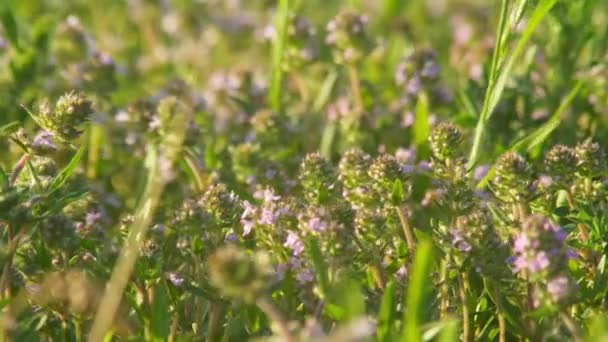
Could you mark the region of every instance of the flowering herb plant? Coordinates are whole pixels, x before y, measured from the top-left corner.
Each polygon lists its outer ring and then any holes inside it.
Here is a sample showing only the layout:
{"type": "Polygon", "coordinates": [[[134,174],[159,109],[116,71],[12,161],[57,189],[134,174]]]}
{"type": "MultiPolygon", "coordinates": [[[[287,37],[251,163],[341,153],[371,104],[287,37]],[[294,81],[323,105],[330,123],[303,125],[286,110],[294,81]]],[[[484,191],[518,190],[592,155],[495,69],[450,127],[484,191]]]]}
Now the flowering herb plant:
{"type": "Polygon", "coordinates": [[[28,0],[0,4],[0,303],[0,341],[423,341],[601,341],[608,338],[608,273],[608,158],[604,152],[608,142],[608,3],[594,0],[442,1],[217,1],[60,2],[28,0]]]}

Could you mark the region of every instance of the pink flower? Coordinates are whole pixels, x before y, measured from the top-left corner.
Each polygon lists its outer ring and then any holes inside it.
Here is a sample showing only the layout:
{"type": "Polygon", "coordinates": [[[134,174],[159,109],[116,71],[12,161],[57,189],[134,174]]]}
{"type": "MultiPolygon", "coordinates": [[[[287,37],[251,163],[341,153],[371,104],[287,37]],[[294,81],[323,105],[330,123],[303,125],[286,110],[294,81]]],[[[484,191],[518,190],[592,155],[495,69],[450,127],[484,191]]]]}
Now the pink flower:
{"type": "Polygon", "coordinates": [[[327,223],[322,220],[318,217],[312,217],[308,222],[308,228],[313,231],[318,233],[323,232],[327,230],[327,223]]]}
{"type": "Polygon", "coordinates": [[[570,289],[569,281],[567,277],[563,276],[559,276],[552,279],[548,282],[547,286],[547,290],[551,295],[556,302],[566,297],[570,289]]]}
{"type": "Polygon", "coordinates": [[[302,241],[300,240],[299,236],[292,232],[289,232],[289,233],[286,240],[284,244],[284,246],[290,248],[293,252],[294,256],[298,256],[301,255],[304,250],[304,245],[302,241]]]}

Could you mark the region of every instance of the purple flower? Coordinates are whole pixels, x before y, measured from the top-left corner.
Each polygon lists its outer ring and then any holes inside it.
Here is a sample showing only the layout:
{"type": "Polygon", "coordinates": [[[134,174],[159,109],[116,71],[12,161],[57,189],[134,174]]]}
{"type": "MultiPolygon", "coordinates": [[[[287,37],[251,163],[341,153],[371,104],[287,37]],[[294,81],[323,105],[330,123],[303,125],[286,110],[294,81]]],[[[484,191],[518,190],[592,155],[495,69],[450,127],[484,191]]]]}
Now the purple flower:
{"type": "Polygon", "coordinates": [[[304,285],[313,281],[314,279],[314,274],[308,269],[302,269],[296,276],[296,280],[302,285],[304,285]]]}
{"type": "Polygon", "coordinates": [[[410,164],[414,162],[416,158],[416,149],[414,148],[398,148],[395,153],[395,157],[399,162],[407,164],[410,164]]]}
{"type": "Polygon", "coordinates": [[[423,160],[424,161],[420,161],[418,165],[418,169],[423,172],[428,172],[432,171],[432,165],[430,162],[423,160]]]}
{"type": "Polygon", "coordinates": [[[240,221],[243,226],[243,236],[246,236],[250,234],[252,230],[255,225],[255,222],[252,220],[245,219],[241,219],[241,221],[240,221]]]}
{"type": "Polygon", "coordinates": [[[300,256],[304,250],[304,245],[302,241],[300,240],[299,236],[292,232],[289,232],[286,240],[284,244],[285,247],[290,248],[293,252],[294,256],[300,256]]]}
{"type": "Polygon", "coordinates": [[[320,217],[312,217],[308,222],[308,227],[311,231],[319,233],[327,230],[327,223],[319,218],[320,217]]]}
{"type": "Polygon", "coordinates": [[[529,263],[528,268],[531,272],[537,272],[541,271],[545,269],[550,265],[550,261],[546,252],[544,251],[540,251],[533,260],[529,263]]]}
{"type": "Polygon", "coordinates": [[[408,81],[406,86],[406,90],[409,94],[416,95],[422,91],[422,89],[423,85],[421,80],[419,77],[415,76],[408,81]]]}
{"type": "Polygon", "coordinates": [[[249,201],[245,200],[242,202],[242,206],[244,210],[241,216],[242,220],[243,219],[250,217],[250,216],[255,214],[256,210],[256,207],[252,205],[249,201]]]}
{"type": "Polygon", "coordinates": [[[239,240],[238,236],[235,234],[231,232],[225,236],[224,242],[235,242],[239,240]]]}
{"type": "Polygon", "coordinates": [[[169,281],[174,285],[174,286],[179,287],[184,283],[185,279],[177,274],[177,273],[172,272],[168,274],[169,281]]]}
{"type": "Polygon", "coordinates": [[[406,128],[410,127],[414,124],[415,120],[415,117],[413,113],[409,112],[407,112],[402,116],[401,125],[402,127],[406,128]]]}
{"type": "Polygon", "coordinates": [[[85,217],[86,224],[87,226],[91,226],[101,219],[102,215],[100,212],[94,211],[86,214],[86,219],[85,217]]]}
{"type": "Polygon", "coordinates": [[[462,252],[467,252],[471,251],[472,247],[469,242],[465,240],[463,236],[460,233],[456,232],[457,233],[453,233],[453,236],[452,245],[462,252]]]}
{"type": "Polygon", "coordinates": [[[38,133],[33,142],[33,147],[35,148],[39,148],[47,150],[56,150],[57,146],[54,141],[54,134],[48,131],[40,131],[42,132],[38,133]]]}
{"type": "Polygon", "coordinates": [[[280,263],[277,265],[276,272],[276,276],[278,281],[282,281],[284,278],[286,273],[289,268],[289,264],[285,263],[280,263]]]}
{"type": "Polygon", "coordinates": [[[513,250],[518,253],[524,253],[526,250],[530,245],[530,241],[527,236],[526,234],[519,234],[515,240],[513,250]]]}
{"type": "Polygon", "coordinates": [[[426,62],[425,62],[423,67],[420,73],[421,76],[428,79],[433,79],[437,77],[439,75],[440,71],[440,65],[437,63],[433,61],[428,61],[426,62]]]}
{"type": "Polygon", "coordinates": [[[570,288],[569,279],[564,276],[559,276],[552,279],[547,283],[547,290],[552,297],[555,302],[559,301],[565,297],[566,297],[569,292],[570,288]]]}
{"type": "Polygon", "coordinates": [[[408,273],[408,271],[405,265],[402,265],[396,272],[395,274],[398,279],[402,281],[405,281],[407,277],[408,273]]]}
{"type": "Polygon", "coordinates": [[[490,170],[490,165],[480,165],[475,168],[473,176],[476,181],[480,181],[486,177],[490,170]]]}
{"type": "Polygon", "coordinates": [[[264,202],[267,203],[275,202],[281,198],[281,196],[275,195],[273,191],[272,190],[267,188],[268,189],[263,190],[259,190],[255,192],[254,197],[258,199],[263,199],[264,202]]]}
{"type": "Polygon", "coordinates": [[[263,208],[261,214],[261,216],[259,222],[260,224],[273,225],[275,224],[278,219],[280,215],[280,211],[275,211],[269,208],[263,208]]]}

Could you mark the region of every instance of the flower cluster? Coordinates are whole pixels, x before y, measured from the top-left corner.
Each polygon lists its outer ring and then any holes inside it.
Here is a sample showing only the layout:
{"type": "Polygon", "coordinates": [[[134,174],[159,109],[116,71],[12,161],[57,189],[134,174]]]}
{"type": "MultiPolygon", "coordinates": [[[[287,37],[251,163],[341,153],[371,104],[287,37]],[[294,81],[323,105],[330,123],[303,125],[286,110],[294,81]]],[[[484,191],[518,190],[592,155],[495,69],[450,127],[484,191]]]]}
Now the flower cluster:
{"type": "Polygon", "coordinates": [[[553,303],[560,303],[568,297],[575,286],[566,271],[568,260],[572,257],[572,253],[565,244],[567,234],[561,227],[557,226],[547,218],[537,215],[529,216],[524,222],[521,231],[515,238],[513,244],[513,270],[539,286],[537,296],[537,306],[546,301],[553,303]]]}

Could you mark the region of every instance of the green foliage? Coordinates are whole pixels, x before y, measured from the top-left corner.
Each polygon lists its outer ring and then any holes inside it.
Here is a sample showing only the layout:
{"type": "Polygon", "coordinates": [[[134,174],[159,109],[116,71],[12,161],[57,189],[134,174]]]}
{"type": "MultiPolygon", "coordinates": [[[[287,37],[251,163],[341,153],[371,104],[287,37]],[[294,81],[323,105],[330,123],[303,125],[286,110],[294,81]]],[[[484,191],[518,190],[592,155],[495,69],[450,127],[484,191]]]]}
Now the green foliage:
{"type": "Polygon", "coordinates": [[[608,158],[608,2],[596,0],[443,1],[283,0],[78,2],[25,0],[0,2],[0,302],[0,340],[277,341],[426,341],[605,340],[608,290],[608,158]]]}

